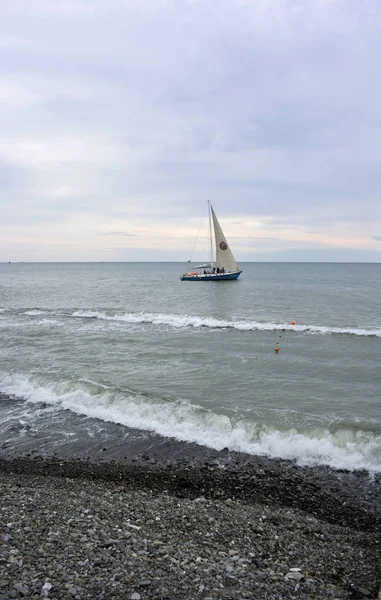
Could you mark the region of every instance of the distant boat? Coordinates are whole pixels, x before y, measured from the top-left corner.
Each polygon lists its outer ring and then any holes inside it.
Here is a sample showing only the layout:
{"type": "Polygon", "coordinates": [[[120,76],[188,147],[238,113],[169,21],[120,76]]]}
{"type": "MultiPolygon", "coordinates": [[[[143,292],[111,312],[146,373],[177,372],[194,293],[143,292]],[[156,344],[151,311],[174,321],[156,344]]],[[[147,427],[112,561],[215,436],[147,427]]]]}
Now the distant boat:
{"type": "Polygon", "coordinates": [[[239,268],[230,249],[229,245],[219,223],[211,203],[208,200],[209,216],[210,246],[211,259],[210,263],[196,266],[180,277],[181,281],[213,281],[236,280],[242,272],[239,268]],[[213,246],[212,223],[215,243],[215,260],[213,260],[213,246]],[[201,273],[198,269],[204,269],[201,273]]]}

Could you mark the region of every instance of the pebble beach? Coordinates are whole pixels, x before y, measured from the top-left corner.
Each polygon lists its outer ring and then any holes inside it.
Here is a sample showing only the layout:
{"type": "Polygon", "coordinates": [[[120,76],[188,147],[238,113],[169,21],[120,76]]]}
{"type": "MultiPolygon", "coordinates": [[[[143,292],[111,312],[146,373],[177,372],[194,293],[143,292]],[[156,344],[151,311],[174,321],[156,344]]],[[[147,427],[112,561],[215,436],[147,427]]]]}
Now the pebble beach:
{"type": "Polygon", "coordinates": [[[380,542],[379,481],[364,474],[335,473],[326,469],[324,485],[311,469],[302,469],[290,463],[251,458],[249,462],[231,468],[232,456],[220,456],[220,462],[209,457],[203,464],[171,463],[162,464],[146,456],[130,464],[24,457],[3,458],[0,462],[1,517],[0,598],[36,598],[90,600],[199,599],[293,599],[378,598],[380,583],[380,542]],[[358,494],[354,493],[353,485],[358,485],[358,494]]]}

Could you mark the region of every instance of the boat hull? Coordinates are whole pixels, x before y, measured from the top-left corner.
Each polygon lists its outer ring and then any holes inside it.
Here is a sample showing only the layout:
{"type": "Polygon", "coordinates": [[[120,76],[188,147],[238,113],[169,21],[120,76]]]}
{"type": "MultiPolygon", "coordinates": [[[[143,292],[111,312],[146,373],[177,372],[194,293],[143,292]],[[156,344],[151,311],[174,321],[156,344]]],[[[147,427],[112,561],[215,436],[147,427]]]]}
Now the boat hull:
{"type": "Polygon", "coordinates": [[[242,271],[238,271],[236,272],[219,274],[221,273],[203,274],[185,274],[180,277],[181,281],[218,281],[237,280],[242,271]]]}

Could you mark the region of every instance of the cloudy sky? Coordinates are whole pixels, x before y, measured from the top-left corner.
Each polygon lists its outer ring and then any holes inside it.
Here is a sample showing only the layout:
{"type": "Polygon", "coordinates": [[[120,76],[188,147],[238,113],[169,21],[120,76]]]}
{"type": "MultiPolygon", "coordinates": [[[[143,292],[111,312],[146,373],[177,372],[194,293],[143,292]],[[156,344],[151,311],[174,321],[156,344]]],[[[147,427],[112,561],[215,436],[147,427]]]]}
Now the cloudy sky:
{"type": "MultiPolygon", "coordinates": [[[[238,261],[381,261],[381,2],[373,0],[1,0],[0,11],[0,261],[61,261],[188,260],[194,245],[207,199],[211,200],[238,261]]],[[[206,228],[201,227],[194,258],[206,259],[206,228]]]]}

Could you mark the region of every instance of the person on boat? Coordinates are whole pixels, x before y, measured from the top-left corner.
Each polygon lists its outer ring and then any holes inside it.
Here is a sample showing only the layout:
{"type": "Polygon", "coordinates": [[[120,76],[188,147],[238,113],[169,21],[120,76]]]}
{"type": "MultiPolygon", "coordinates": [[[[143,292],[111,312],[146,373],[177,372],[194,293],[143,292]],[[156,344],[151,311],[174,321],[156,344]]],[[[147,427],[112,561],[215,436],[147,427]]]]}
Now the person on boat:
{"type": "Polygon", "coordinates": [[[216,271],[215,267],[213,267],[213,273],[217,272],[216,271]]]}
{"type": "Polygon", "coordinates": [[[217,274],[221,273],[220,272],[220,270],[218,266],[217,268],[217,274]]]}
{"type": "Polygon", "coordinates": [[[225,270],[223,266],[220,271],[220,273],[225,273],[225,270]]]}

